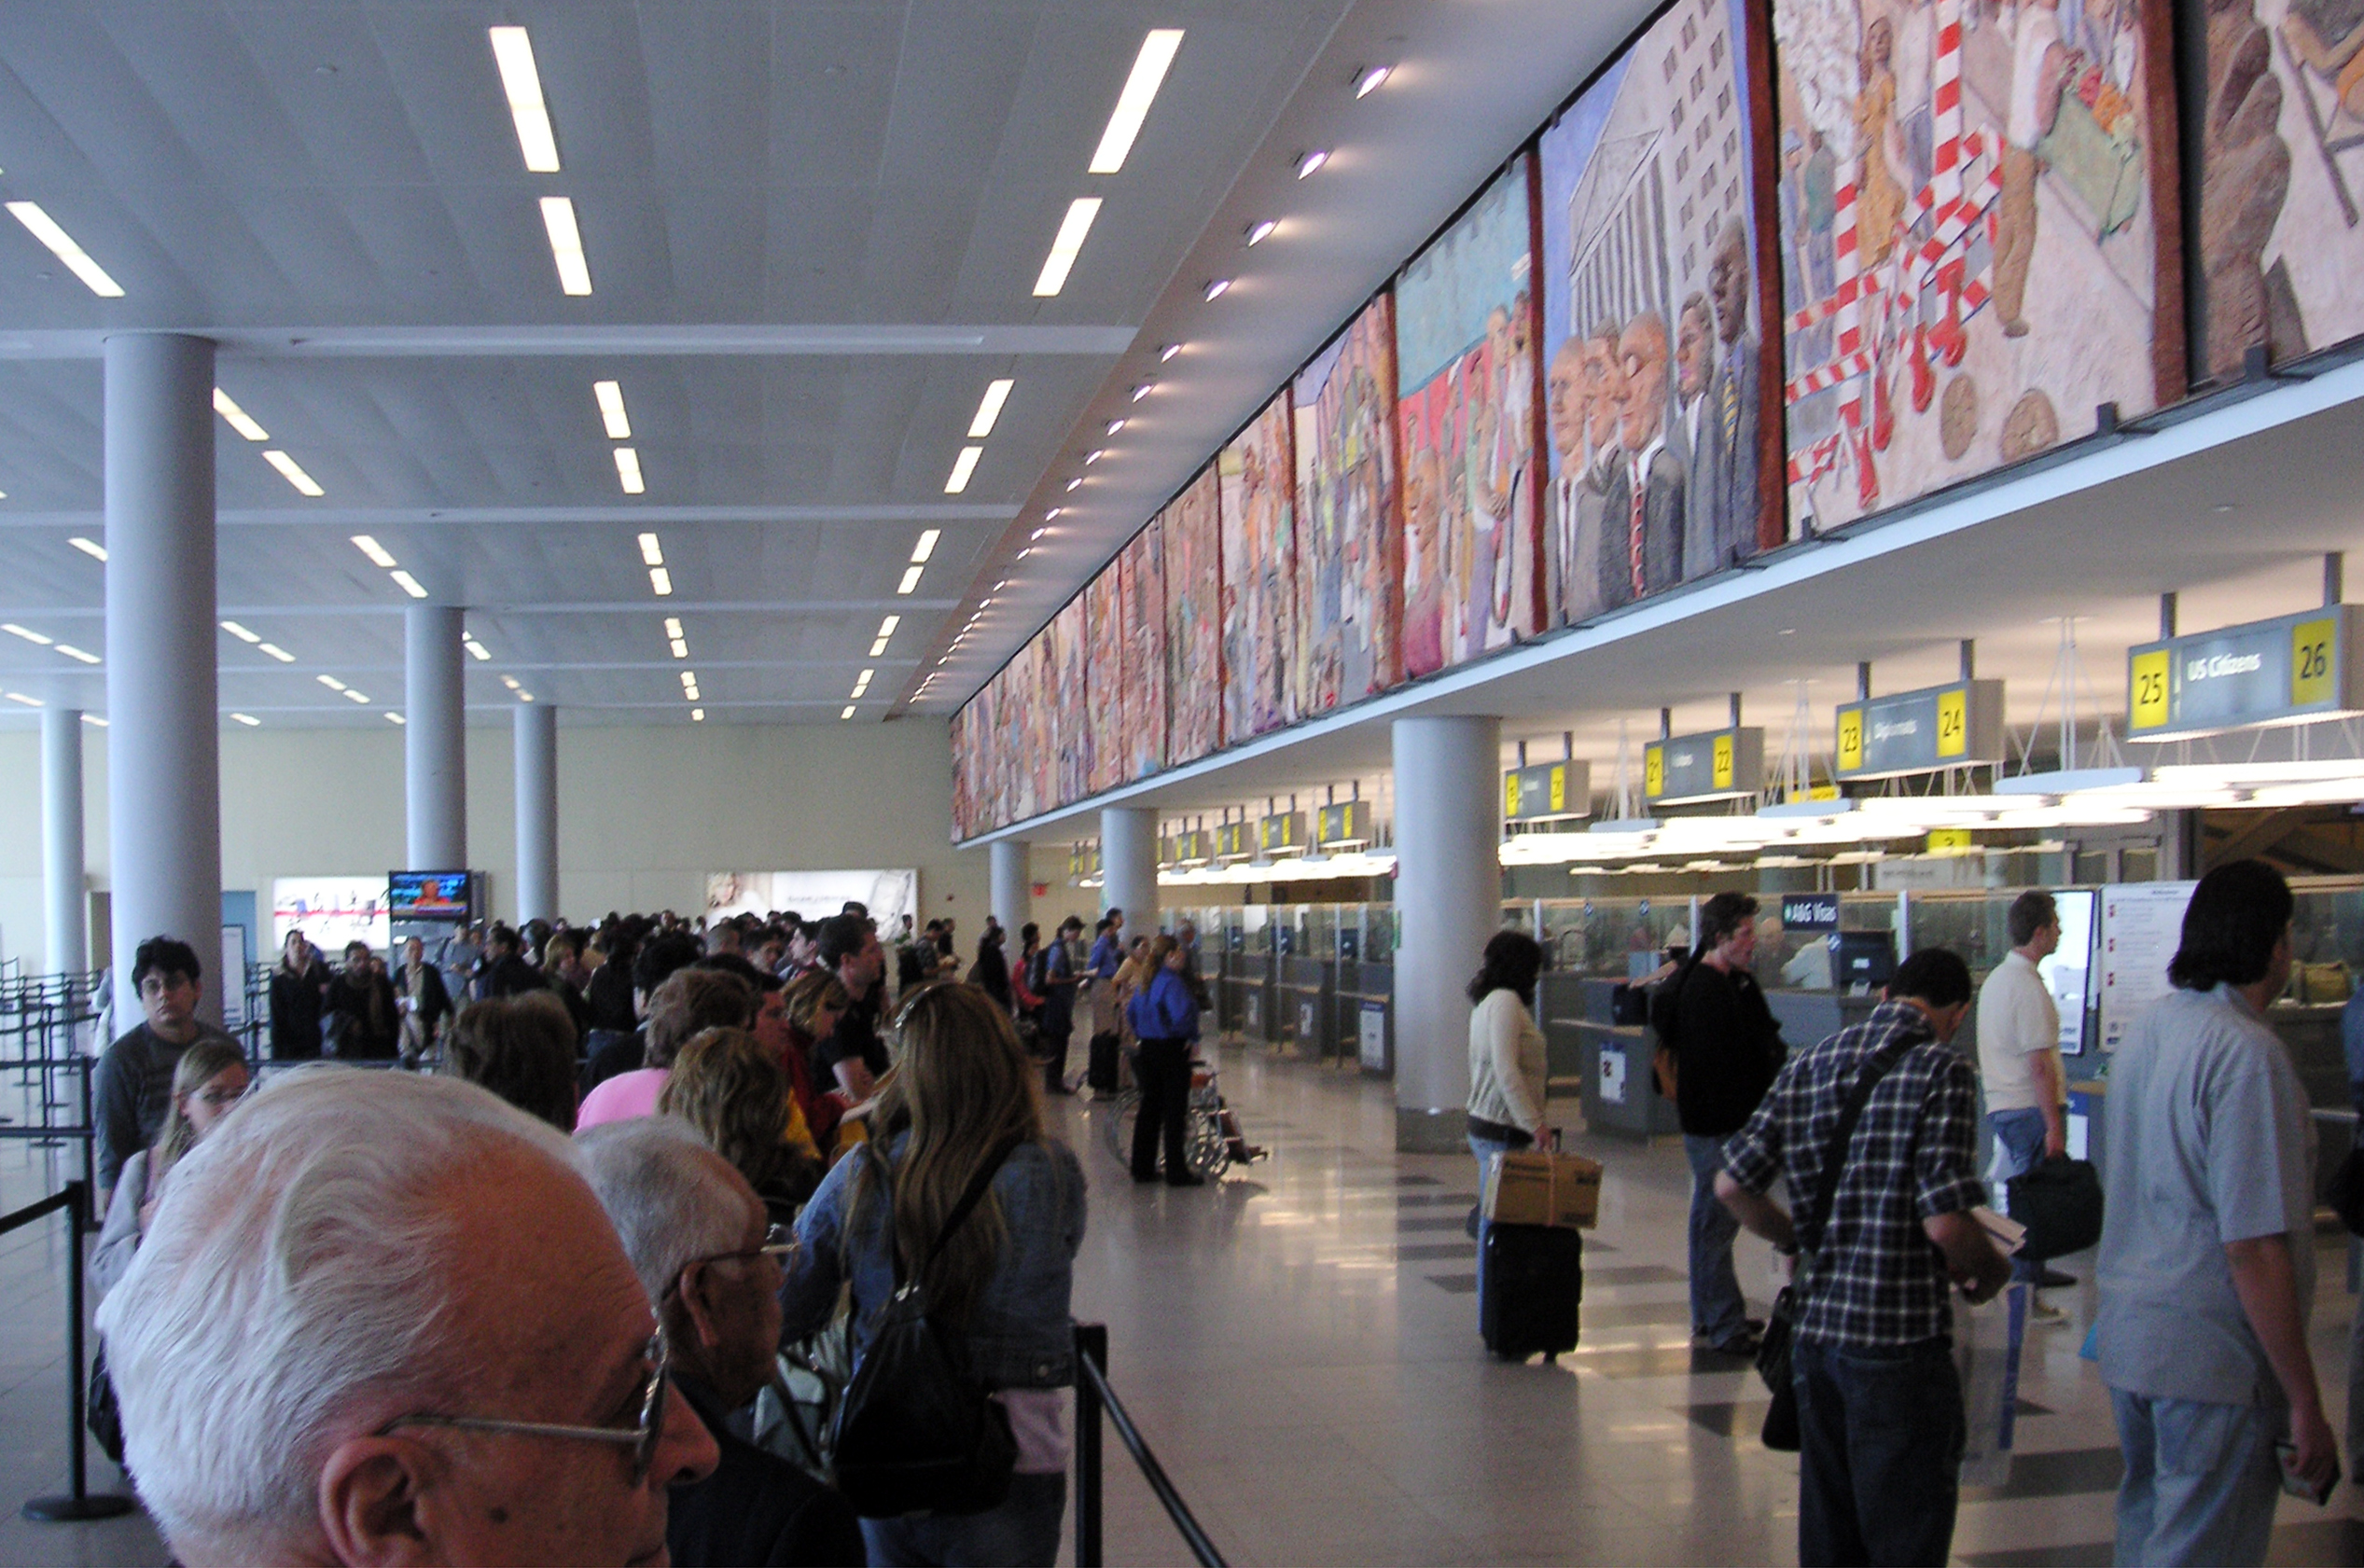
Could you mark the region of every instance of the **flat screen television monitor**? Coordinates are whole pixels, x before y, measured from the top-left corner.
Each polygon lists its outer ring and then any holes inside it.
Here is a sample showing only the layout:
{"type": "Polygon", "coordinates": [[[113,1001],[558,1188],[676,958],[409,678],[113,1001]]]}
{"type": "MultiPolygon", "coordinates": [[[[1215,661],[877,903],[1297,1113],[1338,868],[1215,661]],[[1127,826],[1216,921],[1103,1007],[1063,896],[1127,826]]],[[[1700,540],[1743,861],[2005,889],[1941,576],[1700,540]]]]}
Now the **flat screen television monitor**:
{"type": "Polygon", "coordinates": [[[469,913],[469,874],[465,871],[392,871],[388,880],[388,912],[390,919],[466,920],[469,913]]]}
{"type": "Polygon", "coordinates": [[[1893,933],[1882,931],[1842,931],[1829,937],[1833,959],[1833,984],[1840,992],[1852,992],[1860,988],[1869,992],[1885,986],[1894,974],[1897,961],[1893,933]]]}

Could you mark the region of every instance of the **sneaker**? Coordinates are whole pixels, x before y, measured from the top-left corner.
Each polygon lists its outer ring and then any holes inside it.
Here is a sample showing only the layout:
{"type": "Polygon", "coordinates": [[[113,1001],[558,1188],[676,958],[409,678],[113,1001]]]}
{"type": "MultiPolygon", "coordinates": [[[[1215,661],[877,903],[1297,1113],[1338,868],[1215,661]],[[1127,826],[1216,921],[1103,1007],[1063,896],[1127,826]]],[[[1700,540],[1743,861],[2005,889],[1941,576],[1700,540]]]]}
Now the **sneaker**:
{"type": "Polygon", "coordinates": [[[2038,1300],[2032,1303],[2029,1309],[2028,1317],[2030,1323],[2054,1326],[2062,1325],[2068,1322],[2068,1315],[2058,1307],[2038,1300]]]}

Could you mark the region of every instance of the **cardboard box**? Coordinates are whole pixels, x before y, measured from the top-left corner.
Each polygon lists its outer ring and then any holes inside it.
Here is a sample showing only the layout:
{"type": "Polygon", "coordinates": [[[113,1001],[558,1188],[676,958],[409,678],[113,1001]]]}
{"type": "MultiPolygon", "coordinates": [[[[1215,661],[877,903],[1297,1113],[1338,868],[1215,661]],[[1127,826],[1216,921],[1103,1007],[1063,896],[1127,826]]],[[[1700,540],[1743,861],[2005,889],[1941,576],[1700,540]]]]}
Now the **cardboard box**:
{"type": "Polygon", "coordinates": [[[1524,1150],[1509,1152],[1497,1158],[1488,1172],[1482,1198],[1487,1219],[1498,1223],[1591,1228],[1597,1224],[1603,1166],[1578,1155],[1524,1150]]]}

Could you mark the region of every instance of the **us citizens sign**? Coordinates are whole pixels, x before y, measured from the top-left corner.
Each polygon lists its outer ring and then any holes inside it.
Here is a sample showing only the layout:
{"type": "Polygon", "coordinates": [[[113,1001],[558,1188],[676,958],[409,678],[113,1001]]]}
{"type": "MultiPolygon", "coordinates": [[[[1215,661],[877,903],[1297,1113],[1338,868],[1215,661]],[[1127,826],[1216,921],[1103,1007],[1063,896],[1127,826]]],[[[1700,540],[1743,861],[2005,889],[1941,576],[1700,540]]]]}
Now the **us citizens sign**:
{"type": "Polygon", "coordinates": [[[2358,666],[2364,656],[2357,619],[2364,606],[2333,605],[2289,616],[2135,645],[2128,655],[2129,738],[2148,741],[2176,739],[2248,727],[2301,723],[2356,712],[2364,687],[2358,666]]]}

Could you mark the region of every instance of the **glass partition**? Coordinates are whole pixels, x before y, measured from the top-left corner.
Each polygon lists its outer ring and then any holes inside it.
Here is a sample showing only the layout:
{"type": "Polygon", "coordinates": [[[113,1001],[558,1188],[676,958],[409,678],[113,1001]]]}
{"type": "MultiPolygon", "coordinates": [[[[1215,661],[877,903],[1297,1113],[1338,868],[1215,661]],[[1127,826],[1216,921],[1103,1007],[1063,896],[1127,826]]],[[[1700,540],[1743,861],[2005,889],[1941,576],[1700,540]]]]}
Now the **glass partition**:
{"type": "Polygon", "coordinates": [[[2364,879],[2322,877],[2291,879],[2296,906],[2292,924],[2294,971],[2286,1000],[2304,1005],[2325,1006],[2344,1003],[2355,988],[2355,977],[2364,969],[2364,879]]]}

